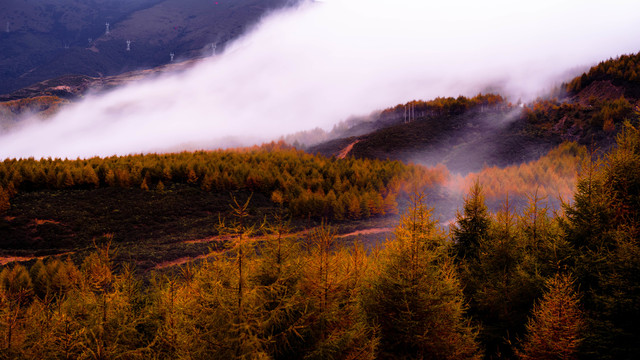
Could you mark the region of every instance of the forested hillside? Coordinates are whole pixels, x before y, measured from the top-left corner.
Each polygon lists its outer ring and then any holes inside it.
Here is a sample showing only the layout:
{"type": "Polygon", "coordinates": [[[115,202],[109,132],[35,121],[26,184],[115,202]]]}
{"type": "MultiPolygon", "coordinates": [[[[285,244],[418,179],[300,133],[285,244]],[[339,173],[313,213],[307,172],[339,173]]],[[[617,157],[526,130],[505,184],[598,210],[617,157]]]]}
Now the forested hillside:
{"type": "Polygon", "coordinates": [[[563,142],[575,142],[595,150],[606,151],[614,145],[616,135],[622,128],[625,121],[634,119],[634,111],[640,104],[640,80],[637,75],[639,54],[626,55],[603,62],[554,91],[549,97],[537,99],[529,104],[512,104],[499,95],[481,94],[474,97],[438,98],[428,101],[413,101],[383,110],[374,120],[362,125],[354,125],[354,132],[359,126],[367,131],[356,135],[331,140],[310,147],[308,151],[327,155],[345,155],[361,158],[393,159],[430,165],[442,163],[451,171],[464,174],[479,171],[485,166],[505,167],[535,160],[563,142]]]}
{"type": "MultiPolygon", "coordinates": [[[[485,191],[479,182],[471,187],[452,227],[447,233],[433,217],[427,198],[419,194],[411,196],[410,206],[404,211],[392,236],[381,247],[367,251],[357,244],[345,246],[327,224],[304,234],[292,234],[282,215],[267,223],[247,217],[252,202],[232,202],[233,215],[217,227],[231,238],[226,247],[214,250],[200,265],[185,265],[175,272],[156,273],[143,283],[132,267],[113,262],[117,249],[110,235],[94,238],[95,251],[77,262],[61,259],[40,260],[27,267],[18,264],[6,266],[0,274],[0,355],[5,358],[147,358],[170,359],[180,358],[367,359],[429,358],[436,359],[548,359],[632,359],[640,355],[638,344],[640,249],[639,235],[640,130],[628,124],[618,137],[617,147],[601,159],[587,160],[581,171],[573,203],[565,205],[563,212],[549,213],[546,200],[533,195],[525,211],[515,211],[506,197],[500,211],[490,212],[485,204],[485,191]]],[[[302,159],[321,162],[330,160],[306,156],[302,159]]],[[[223,152],[223,156],[242,156],[223,152]]],[[[187,183],[190,171],[184,172],[187,183]]]]}
{"type": "Polygon", "coordinates": [[[430,169],[395,162],[358,159],[338,160],[309,155],[279,142],[249,149],[169,154],[155,154],[76,160],[46,159],[9,159],[0,163],[0,226],[0,260],[16,258],[29,259],[38,256],[66,253],[79,257],[92,247],[92,239],[108,234],[124,249],[117,258],[118,262],[133,258],[144,271],[165,262],[196,258],[227,239],[215,226],[231,216],[229,205],[236,201],[243,202],[250,198],[252,207],[249,219],[253,221],[272,219],[275,213],[284,211],[291,215],[295,231],[302,231],[323,221],[341,224],[342,231],[349,232],[372,221],[387,227],[386,222],[398,213],[400,204],[407,195],[417,189],[434,193],[449,177],[444,167],[430,169]]]}
{"type": "Polygon", "coordinates": [[[274,143],[261,148],[233,151],[218,151],[171,154],[157,154],[77,160],[45,159],[6,160],[0,164],[0,189],[10,197],[22,192],[50,190],[96,189],[102,187],[139,188],[143,190],[163,191],[171,184],[186,184],[208,191],[224,192],[242,190],[260,193],[270,197],[274,202],[286,205],[294,216],[309,216],[341,220],[345,218],[356,219],[387,213],[397,213],[396,197],[398,193],[443,184],[447,175],[446,170],[439,168],[433,170],[391,162],[351,159],[340,161],[309,155],[280,143],[274,143]]]}

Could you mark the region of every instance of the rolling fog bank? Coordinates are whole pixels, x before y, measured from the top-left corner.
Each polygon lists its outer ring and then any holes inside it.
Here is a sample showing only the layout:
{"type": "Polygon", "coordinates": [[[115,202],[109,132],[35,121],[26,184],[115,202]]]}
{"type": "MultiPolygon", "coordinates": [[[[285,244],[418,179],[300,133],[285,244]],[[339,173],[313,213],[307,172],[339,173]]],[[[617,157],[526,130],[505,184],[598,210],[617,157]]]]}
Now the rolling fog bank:
{"type": "Polygon", "coordinates": [[[440,96],[474,95],[481,91],[499,92],[514,100],[531,100],[567,78],[576,68],[625,53],[637,52],[639,45],[636,35],[640,27],[637,17],[640,4],[633,1],[538,1],[514,6],[513,2],[495,0],[481,3],[461,0],[438,4],[404,0],[392,2],[377,0],[305,2],[296,8],[273,13],[242,38],[226,48],[224,53],[209,59],[180,74],[170,75],[120,88],[104,95],[91,95],[46,120],[24,119],[22,127],[0,136],[0,157],[83,157],[248,145],[277,138],[282,135],[316,127],[327,128],[353,115],[365,114],[412,99],[428,99],[440,96]]]}

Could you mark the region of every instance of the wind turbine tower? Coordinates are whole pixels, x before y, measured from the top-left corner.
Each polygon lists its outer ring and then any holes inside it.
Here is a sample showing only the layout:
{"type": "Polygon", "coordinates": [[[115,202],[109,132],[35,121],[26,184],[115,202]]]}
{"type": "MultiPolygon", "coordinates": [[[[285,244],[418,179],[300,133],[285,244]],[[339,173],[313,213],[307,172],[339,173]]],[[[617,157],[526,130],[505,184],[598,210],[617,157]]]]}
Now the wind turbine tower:
{"type": "Polygon", "coordinates": [[[127,40],[126,42],[127,46],[126,51],[130,51],[131,40],[127,40]]]}
{"type": "Polygon", "coordinates": [[[106,30],[105,35],[109,35],[110,33],[110,23],[108,22],[106,22],[106,30]]]}
{"type": "Polygon", "coordinates": [[[211,43],[212,56],[215,56],[216,52],[217,44],[213,43],[211,43]]]}
{"type": "Polygon", "coordinates": [[[174,60],[174,56],[176,55],[172,52],[168,55],[170,55],[170,62],[173,62],[174,60]]]}

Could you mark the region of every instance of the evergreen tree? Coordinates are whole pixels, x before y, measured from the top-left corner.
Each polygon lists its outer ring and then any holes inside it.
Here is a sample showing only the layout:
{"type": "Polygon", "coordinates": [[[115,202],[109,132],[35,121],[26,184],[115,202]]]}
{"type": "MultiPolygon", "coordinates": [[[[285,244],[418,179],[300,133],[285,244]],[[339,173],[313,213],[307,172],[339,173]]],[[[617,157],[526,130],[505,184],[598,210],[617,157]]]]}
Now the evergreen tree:
{"type": "Polygon", "coordinates": [[[617,147],[601,161],[585,168],[578,182],[574,203],[566,208],[567,218],[565,225],[568,241],[573,245],[577,255],[573,260],[573,269],[584,295],[583,299],[588,325],[581,351],[582,357],[604,359],[636,358],[640,356],[640,346],[637,340],[640,336],[640,331],[637,325],[640,321],[640,277],[640,234],[638,227],[640,218],[640,131],[627,123],[625,130],[618,136],[617,147]]]}
{"type": "Polygon", "coordinates": [[[478,247],[480,240],[486,237],[491,222],[489,213],[485,201],[480,183],[477,179],[472,186],[469,193],[464,200],[463,213],[456,211],[456,223],[452,228],[454,243],[454,249],[458,260],[466,258],[473,259],[477,258],[478,247]]]}
{"type": "Polygon", "coordinates": [[[305,339],[304,359],[374,359],[377,342],[372,328],[366,323],[360,304],[357,285],[363,273],[362,252],[350,254],[336,243],[336,236],[334,230],[323,224],[310,235],[310,253],[306,259],[306,271],[301,282],[302,291],[306,298],[305,326],[300,333],[305,339]]]}
{"type": "Polygon", "coordinates": [[[17,264],[10,269],[6,267],[0,274],[0,348],[9,355],[9,359],[19,353],[24,337],[24,312],[32,297],[33,291],[33,287],[31,279],[27,270],[24,266],[17,264]]]}
{"type": "Polygon", "coordinates": [[[535,256],[528,250],[522,229],[517,222],[517,217],[507,196],[501,210],[496,214],[486,237],[480,242],[478,257],[475,261],[468,263],[468,273],[463,273],[463,278],[468,289],[465,289],[470,299],[471,311],[483,324],[480,335],[488,353],[493,356],[510,357],[512,350],[508,339],[523,332],[527,316],[534,301],[540,294],[542,290],[535,256]]]}
{"type": "Polygon", "coordinates": [[[400,224],[396,229],[394,239],[385,242],[385,248],[379,256],[377,265],[364,289],[364,307],[368,318],[372,325],[379,329],[380,343],[380,359],[469,359],[480,358],[480,353],[475,339],[476,333],[464,316],[465,308],[462,292],[443,232],[437,227],[437,221],[431,219],[431,209],[427,208],[424,202],[424,195],[414,195],[411,199],[411,207],[402,215],[400,224]]]}
{"type": "Polygon", "coordinates": [[[581,334],[584,326],[584,322],[578,296],[574,289],[574,280],[568,275],[557,275],[547,280],[547,291],[534,307],[532,314],[527,324],[527,334],[522,346],[522,350],[517,352],[520,359],[527,360],[570,360],[578,358],[578,349],[582,340],[581,334]]]}

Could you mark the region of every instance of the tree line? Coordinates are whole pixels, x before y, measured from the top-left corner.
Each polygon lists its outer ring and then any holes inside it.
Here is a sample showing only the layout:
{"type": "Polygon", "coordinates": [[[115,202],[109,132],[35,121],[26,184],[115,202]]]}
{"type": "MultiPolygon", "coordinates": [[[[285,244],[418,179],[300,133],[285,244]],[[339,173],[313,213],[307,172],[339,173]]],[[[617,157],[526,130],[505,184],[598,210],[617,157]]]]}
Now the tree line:
{"type": "Polygon", "coordinates": [[[616,83],[621,84],[632,82],[640,82],[640,53],[635,54],[624,55],[604,61],[593,67],[587,72],[576,78],[564,86],[566,90],[575,94],[588,86],[595,81],[602,80],[612,80],[616,83]]]}
{"type": "Polygon", "coordinates": [[[377,215],[398,213],[397,196],[410,190],[435,186],[445,181],[447,174],[444,168],[428,169],[395,161],[383,161],[364,159],[348,159],[340,160],[310,155],[281,143],[273,143],[259,147],[231,150],[188,152],[173,154],[151,154],[70,160],[64,159],[8,159],[0,163],[0,210],[8,208],[11,198],[20,192],[51,190],[93,189],[103,187],[139,188],[146,191],[170,191],[171,185],[180,184],[197,187],[205,191],[226,191],[245,190],[264,194],[275,203],[287,206],[295,216],[334,219],[362,219],[377,215]]]}
{"type": "Polygon", "coordinates": [[[423,116],[453,115],[460,114],[471,109],[481,109],[499,106],[507,108],[513,106],[505,98],[500,95],[494,94],[484,94],[480,93],[473,97],[458,96],[457,98],[451,97],[438,97],[432,100],[426,101],[420,100],[416,100],[390,108],[384,110],[380,113],[382,118],[395,116],[396,117],[401,116],[411,106],[416,115],[423,116]]]}

